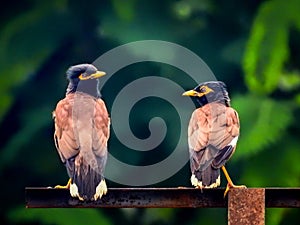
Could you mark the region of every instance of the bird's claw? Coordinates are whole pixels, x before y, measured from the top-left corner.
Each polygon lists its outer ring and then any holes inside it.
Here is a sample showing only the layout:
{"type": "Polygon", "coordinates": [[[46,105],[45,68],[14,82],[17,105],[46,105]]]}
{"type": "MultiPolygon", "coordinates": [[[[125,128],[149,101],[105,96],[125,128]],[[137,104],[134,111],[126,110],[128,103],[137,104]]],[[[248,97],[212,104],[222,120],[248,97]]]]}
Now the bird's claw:
{"type": "Polygon", "coordinates": [[[241,189],[248,188],[244,185],[236,185],[228,183],[225,190],[224,194],[224,198],[225,198],[230,189],[235,188],[243,188],[241,189]]]}
{"type": "Polygon", "coordinates": [[[77,197],[80,201],[84,201],[84,200],[79,194],[77,185],[74,183],[70,185],[70,195],[75,198],[77,197]]]}
{"type": "Polygon", "coordinates": [[[58,189],[69,189],[71,184],[71,179],[69,179],[66,185],[57,185],[53,188],[58,189]]]}
{"type": "Polygon", "coordinates": [[[70,188],[66,185],[57,185],[53,188],[58,189],[67,189],[70,188]]]}
{"type": "Polygon", "coordinates": [[[104,194],[105,195],[107,192],[107,186],[105,181],[104,179],[102,180],[101,181],[96,188],[96,191],[94,195],[94,199],[95,201],[99,198],[100,200],[104,194]]]}

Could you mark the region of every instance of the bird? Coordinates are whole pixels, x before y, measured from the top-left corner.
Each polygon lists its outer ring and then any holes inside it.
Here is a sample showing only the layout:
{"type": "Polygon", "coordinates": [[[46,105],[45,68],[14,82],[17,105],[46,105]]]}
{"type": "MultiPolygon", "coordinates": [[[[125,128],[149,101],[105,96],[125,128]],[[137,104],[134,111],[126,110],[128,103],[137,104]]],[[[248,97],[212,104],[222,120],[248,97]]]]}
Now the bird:
{"type": "Polygon", "coordinates": [[[229,95],[225,83],[221,81],[209,81],[198,84],[194,89],[185,92],[181,95],[191,97],[196,107],[191,116],[188,127],[188,141],[190,160],[190,167],[192,175],[190,179],[193,186],[202,190],[204,188],[215,188],[219,186],[221,182],[220,175],[220,169],[222,170],[227,180],[227,185],[224,193],[224,197],[231,188],[247,188],[243,185],[235,185],[232,181],[225,167],[226,162],[231,158],[235,151],[239,136],[240,130],[240,126],[239,117],[237,111],[231,107],[229,95]]]}
{"type": "Polygon", "coordinates": [[[68,68],[66,75],[69,82],[66,91],[65,97],[57,103],[55,110],[53,111],[54,127],[54,141],[56,148],[61,160],[65,165],[69,178],[67,185],[56,185],[55,188],[68,188],[71,196],[82,201],[95,201],[107,193],[107,187],[104,176],[104,170],[106,165],[108,150],[107,144],[110,133],[110,118],[105,104],[101,97],[98,87],[98,79],[107,73],[100,71],[92,64],[78,64],[68,68]]]}

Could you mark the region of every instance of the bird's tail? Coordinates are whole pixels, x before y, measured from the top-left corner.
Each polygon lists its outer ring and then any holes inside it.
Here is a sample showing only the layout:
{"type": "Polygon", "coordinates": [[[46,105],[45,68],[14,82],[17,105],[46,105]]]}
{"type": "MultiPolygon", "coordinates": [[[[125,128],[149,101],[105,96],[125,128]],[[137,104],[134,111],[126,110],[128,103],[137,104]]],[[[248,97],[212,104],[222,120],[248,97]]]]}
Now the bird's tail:
{"type": "Polygon", "coordinates": [[[192,174],[191,178],[191,182],[193,186],[201,188],[214,188],[220,186],[220,170],[219,168],[215,168],[211,166],[208,166],[207,168],[201,171],[196,171],[192,174]]]}
{"type": "Polygon", "coordinates": [[[78,189],[79,196],[84,200],[94,200],[94,196],[96,192],[96,188],[104,177],[97,171],[91,168],[91,166],[82,158],[78,160],[80,164],[77,167],[75,161],[75,171],[72,183],[75,183],[78,189]]]}

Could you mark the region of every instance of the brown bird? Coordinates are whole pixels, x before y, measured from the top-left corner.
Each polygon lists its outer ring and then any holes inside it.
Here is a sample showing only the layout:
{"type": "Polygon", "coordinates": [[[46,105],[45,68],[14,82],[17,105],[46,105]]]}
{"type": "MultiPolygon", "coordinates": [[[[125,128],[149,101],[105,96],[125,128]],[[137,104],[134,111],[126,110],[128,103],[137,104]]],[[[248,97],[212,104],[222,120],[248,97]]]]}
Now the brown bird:
{"type": "Polygon", "coordinates": [[[182,96],[190,96],[195,103],[197,108],[193,113],[190,120],[188,128],[188,138],[190,158],[190,165],[192,174],[191,179],[192,185],[198,188],[214,188],[220,186],[220,168],[222,169],[228,182],[224,195],[225,197],[230,188],[246,188],[242,185],[240,186],[234,185],[225,168],[225,164],[233,154],[235,150],[239,135],[240,126],[238,114],[234,109],[230,107],[230,99],[224,83],[219,81],[211,81],[202,83],[192,90],[184,92],[182,96]]]}
{"type": "Polygon", "coordinates": [[[55,128],[54,139],[57,150],[62,161],[65,165],[70,179],[66,186],[57,185],[56,188],[69,188],[72,197],[77,197],[81,200],[96,200],[107,193],[107,188],[103,173],[106,164],[107,156],[107,143],[109,136],[110,119],[104,101],[100,98],[100,94],[97,87],[98,83],[98,78],[106,74],[104,72],[98,71],[96,67],[90,64],[80,64],[69,68],[66,73],[69,84],[67,88],[65,98],[59,101],[53,114],[55,128]]]}

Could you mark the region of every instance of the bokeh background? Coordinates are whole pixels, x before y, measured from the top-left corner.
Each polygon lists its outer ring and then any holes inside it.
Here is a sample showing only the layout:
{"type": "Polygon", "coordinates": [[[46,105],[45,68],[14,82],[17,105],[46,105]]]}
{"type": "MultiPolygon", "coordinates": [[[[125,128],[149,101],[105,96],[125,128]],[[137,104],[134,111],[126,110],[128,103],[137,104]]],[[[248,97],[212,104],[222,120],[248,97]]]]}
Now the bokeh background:
{"type": "MultiPolygon", "coordinates": [[[[25,209],[24,188],[28,186],[51,186],[67,182],[67,174],[57,155],[52,139],[53,125],[51,114],[58,100],[64,96],[66,86],[65,71],[69,66],[80,63],[92,62],[103,53],[117,46],[134,41],[154,39],[177,43],[193,51],[207,63],[218,79],[226,83],[230,92],[233,106],[239,111],[242,129],[237,151],[228,164],[228,169],[236,183],[245,184],[249,187],[298,187],[300,183],[300,126],[299,122],[300,116],[300,73],[300,0],[243,1],[233,0],[174,0],[82,1],[56,0],[52,1],[22,0],[11,0],[1,3],[0,24],[0,178],[1,182],[0,203],[1,224],[55,224],[59,225],[100,224],[106,225],[115,224],[226,224],[227,209],[25,209]]],[[[121,76],[116,76],[102,92],[109,110],[118,91],[129,82],[141,76],[157,75],[173,80],[186,89],[194,87],[193,81],[184,77],[183,72],[170,66],[151,62],[128,66],[117,73],[121,76]]],[[[147,127],[149,119],[160,112],[168,125],[176,124],[176,112],[165,101],[157,99],[146,99],[139,103],[133,111],[130,122],[132,130],[139,138],[146,138],[149,134],[147,127]],[[156,107],[145,107],[150,104],[156,107]]],[[[178,133],[170,129],[166,139],[157,151],[145,155],[133,151],[120,144],[112,131],[109,150],[131,164],[140,164],[158,161],[171,153],[178,133]]],[[[298,209],[267,209],[266,223],[270,225],[296,224],[300,222],[298,209]]],[[[187,165],[169,179],[155,186],[171,187],[176,186],[190,186],[189,179],[190,173],[187,165]]],[[[109,187],[117,187],[120,185],[108,181],[109,187]]],[[[226,185],[223,178],[222,185],[226,185]]]]}

